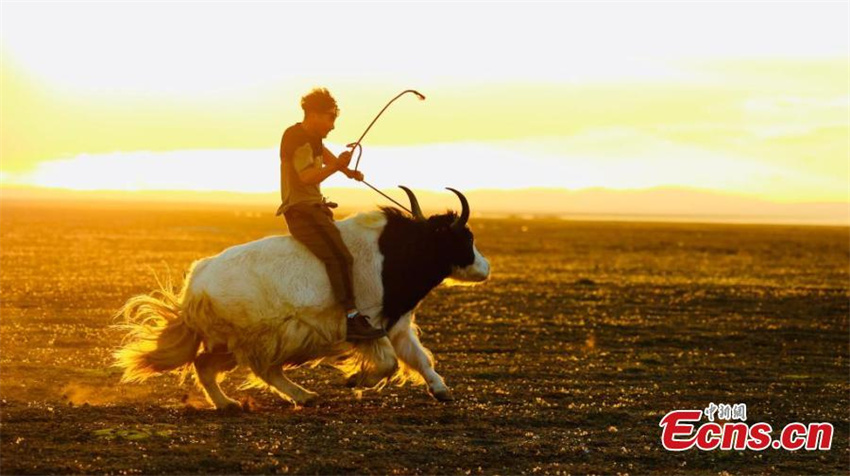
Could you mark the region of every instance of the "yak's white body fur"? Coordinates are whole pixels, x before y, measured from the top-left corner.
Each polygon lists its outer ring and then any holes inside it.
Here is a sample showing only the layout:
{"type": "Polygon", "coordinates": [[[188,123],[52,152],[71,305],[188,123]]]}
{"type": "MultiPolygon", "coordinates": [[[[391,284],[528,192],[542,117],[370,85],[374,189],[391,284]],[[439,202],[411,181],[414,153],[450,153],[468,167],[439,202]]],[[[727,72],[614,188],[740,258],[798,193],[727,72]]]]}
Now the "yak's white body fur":
{"type": "MultiPolygon", "coordinates": [[[[259,380],[288,399],[301,405],[311,401],[317,395],[287,380],[280,369],[309,363],[316,364],[325,359],[342,370],[357,384],[372,387],[393,378],[427,383],[431,394],[448,398],[448,391],[441,377],[434,371],[432,354],[420,344],[412,312],[402,317],[390,330],[389,337],[356,345],[346,342],[344,311],[335,301],[324,265],[307,248],[290,236],[274,236],[229,248],[218,255],[195,261],[179,296],[164,288],[155,294],[131,298],[121,311],[131,326],[130,341],[116,352],[119,366],[125,367],[124,381],[141,381],[154,374],[193,363],[198,380],[210,400],[217,408],[229,408],[238,405],[220,391],[220,374],[239,365],[247,366],[259,380]],[[201,343],[205,351],[196,356],[201,343]]],[[[358,308],[375,319],[380,319],[383,299],[382,272],[383,258],[377,242],[388,219],[378,211],[359,214],[336,223],[353,258],[354,289],[358,308]]]]}
{"type": "MultiPolygon", "coordinates": [[[[186,299],[209,298],[214,310],[212,315],[187,316],[187,325],[204,333],[209,349],[218,344],[226,344],[233,349],[242,347],[233,341],[245,337],[252,342],[244,345],[257,346],[257,339],[267,340],[277,335],[289,342],[294,341],[291,327],[307,326],[314,329],[317,335],[308,340],[317,347],[314,353],[305,348],[295,354],[302,357],[315,353],[327,353],[326,347],[343,343],[345,335],[344,311],[335,301],[325,267],[306,247],[290,236],[273,236],[227,249],[218,255],[197,261],[184,291],[186,299]]],[[[378,249],[378,239],[387,219],[380,211],[355,216],[336,223],[354,261],[354,288],[358,309],[370,316],[380,316],[383,291],[381,282],[382,256],[378,249]]],[[[301,362],[280,362],[284,364],[301,362]]]]}

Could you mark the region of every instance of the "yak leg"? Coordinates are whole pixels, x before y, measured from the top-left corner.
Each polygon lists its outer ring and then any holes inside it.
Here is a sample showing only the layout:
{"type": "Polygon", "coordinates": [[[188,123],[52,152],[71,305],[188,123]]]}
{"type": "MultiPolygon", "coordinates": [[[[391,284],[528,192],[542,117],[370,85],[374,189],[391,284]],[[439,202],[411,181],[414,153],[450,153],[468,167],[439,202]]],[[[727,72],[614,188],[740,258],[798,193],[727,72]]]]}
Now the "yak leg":
{"type": "Polygon", "coordinates": [[[197,356],[194,362],[197,378],[209,401],[214,404],[217,409],[222,410],[232,410],[241,409],[240,403],[224,394],[219,385],[219,375],[235,368],[237,363],[232,353],[208,353],[204,352],[197,356]]]}
{"type": "Polygon", "coordinates": [[[364,364],[358,372],[350,376],[347,381],[347,387],[355,387],[359,386],[369,388],[377,386],[384,380],[393,376],[398,368],[397,358],[393,347],[388,338],[384,337],[376,340],[362,343],[356,346],[356,352],[360,353],[363,357],[364,364]]]}
{"type": "Polygon", "coordinates": [[[390,330],[389,336],[396,354],[405,364],[419,373],[427,383],[430,392],[438,401],[449,401],[453,399],[443,379],[434,369],[434,360],[431,352],[422,345],[418,337],[418,329],[413,322],[414,318],[413,313],[407,313],[390,330]]]}
{"type": "Polygon", "coordinates": [[[281,366],[273,366],[258,372],[254,369],[255,374],[268,384],[283,397],[294,402],[297,406],[308,406],[317,399],[318,394],[308,390],[293,382],[287,377],[284,374],[281,366]]]}

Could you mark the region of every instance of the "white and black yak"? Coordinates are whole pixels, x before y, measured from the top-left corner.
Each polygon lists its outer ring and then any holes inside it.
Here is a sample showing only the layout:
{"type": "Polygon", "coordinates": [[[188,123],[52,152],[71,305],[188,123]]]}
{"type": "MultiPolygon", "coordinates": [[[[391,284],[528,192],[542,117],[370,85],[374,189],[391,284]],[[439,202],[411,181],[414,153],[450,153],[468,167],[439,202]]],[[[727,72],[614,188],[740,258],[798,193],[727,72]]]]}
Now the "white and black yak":
{"type": "Polygon", "coordinates": [[[195,261],[178,294],[167,284],[150,294],[132,297],[119,312],[130,332],[115,354],[117,365],[124,369],[122,382],[142,381],[155,374],[175,370],[193,371],[210,402],[220,409],[239,409],[239,403],[224,394],[218,384],[225,373],[240,365],[249,368],[253,382],[267,387],[298,405],[308,405],[318,395],[290,381],[283,370],[304,365],[330,364],[345,372],[350,384],[373,388],[392,380],[426,383],[430,393],[439,400],[452,399],[442,377],[434,370],[433,354],[420,343],[413,313],[423,297],[446,279],[471,283],[487,280],[491,265],[476,249],[468,224],[469,206],[465,197],[455,189],[463,207],[460,215],[450,212],[425,218],[413,193],[403,186],[410,199],[412,217],[394,208],[359,214],[335,223],[353,258],[354,288],[357,308],[387,328],[389,336],[372,342],[353,344],[345,340],[346,325],[343,310],[336,302],[323,264],[304,246],[290,236],[273,236],[229,248],[220,254],[195,261]]]}

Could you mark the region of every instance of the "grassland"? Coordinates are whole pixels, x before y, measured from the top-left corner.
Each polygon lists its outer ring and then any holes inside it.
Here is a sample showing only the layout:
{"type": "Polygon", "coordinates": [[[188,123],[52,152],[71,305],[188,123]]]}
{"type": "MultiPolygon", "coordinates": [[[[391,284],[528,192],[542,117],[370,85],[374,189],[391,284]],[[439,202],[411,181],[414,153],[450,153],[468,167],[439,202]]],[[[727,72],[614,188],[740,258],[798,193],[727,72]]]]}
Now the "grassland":
{"type": "Polygon", "coordinates": [[[236,244],[285,231],[268,210],[205,209],[10,202],[0,202],[0,472],[6,474],[49,473],[356,473],[389,474],[743,473],[754,474],[846,473],[850,467],[850,355],[850,244],[848,228],[767,226],[581,222],[554,220],[472,219],[477,245],[493,264],[492,280],[479,287],[438,288],[417,312],[425,344],[438,356],[438,368],[458,399],[445,405],[432,400],[421,387],[391,387],[359,395],[344,387],[341,377],[330,369],[295,370],[292,378],[323,396],[317,408],[295,408],[260,390],[235,390],[239,379],[228,379],[225,390],[250,402],[253,412],[230,416],[209,410],[195,386],[165,375],[142,385],[120,385],[109,354],[120,343],[121,332],[111,327],[113,314],[127,298],[155,287],[152,271],[179,279],[192,261],[236,244]],[[836,432],[832,451],[699,452],[669,453],[660,446],[659,418],[672,409],[704,408],[710,402],[747,403],[749,422],[766,421],[776,428],[793,421],[834,423],[836,432]]]}

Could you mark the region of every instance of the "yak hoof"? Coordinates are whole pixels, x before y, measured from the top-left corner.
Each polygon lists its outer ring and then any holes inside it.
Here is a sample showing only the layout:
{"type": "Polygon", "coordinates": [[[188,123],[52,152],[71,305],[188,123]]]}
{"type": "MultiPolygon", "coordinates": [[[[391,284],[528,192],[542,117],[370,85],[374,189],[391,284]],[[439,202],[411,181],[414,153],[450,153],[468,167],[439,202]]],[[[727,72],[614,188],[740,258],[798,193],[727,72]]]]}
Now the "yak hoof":
{"type": "Polygon", "coordinates": [[[450,390],[442,390],[431,392],[431,395],[437,400],[441,402],[449,402],[454,401],[454,398],[449,391],[450,390]]]}
{"type": "Polygon", "coordinates": [[[308,395],[304,398],[297,402],[298,405],[302,407],[313,407],[317,405],[319,398],[319,394],[313,393],[308,395]]]}
{"type": "Polygon", "coordinates": [[[345,386],[348,388],[356,388],[360,383],[361,378],[359,373],[358,373],[351,375],[346,381],[345,386]]]}
{"type": "Polygon", "coordinates": [[[229,414],[233,415],[242,413],[245,409],[242,404],[236,401],[230,401],[221,407],[217,407],[216,410],[221,413],[225,414],[229,414]]]}

